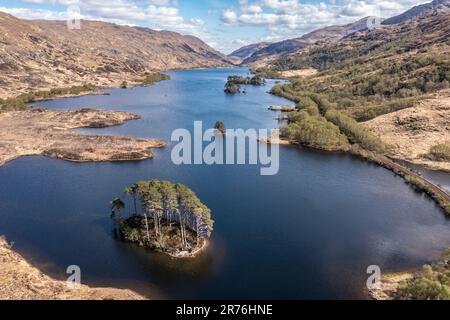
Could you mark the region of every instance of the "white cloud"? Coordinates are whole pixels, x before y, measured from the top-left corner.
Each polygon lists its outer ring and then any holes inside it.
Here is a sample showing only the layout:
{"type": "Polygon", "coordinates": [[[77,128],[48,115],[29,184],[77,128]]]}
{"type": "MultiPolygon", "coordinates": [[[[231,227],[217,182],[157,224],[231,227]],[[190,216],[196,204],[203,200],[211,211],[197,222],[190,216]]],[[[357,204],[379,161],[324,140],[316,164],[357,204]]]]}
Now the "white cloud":
{"type": "Polygon", "coordinates": [[[228,24],[234,24],[238,22],[238,17],[237,12],[233,9],[225,9],[222,16],[222,21],[223,21],[228,24]]]}
{"type": "Polygon", "coordinates": [[[395,2],[386,0],[343,0],[334,4],[327,4],[323,2],[317,3],[304,3],[297,0],[239,0],[239,8],[230,8],[223,11],[221,19],[225,24],[230,24],[240,26],[253,26],[266,28],[269,32],[261,40],[268,40],[275,41],[300,36],[315,29],[326,26],[350,23],[364,17],[371,16],[390,17],[400,13],[416,5],[423,3],[423,0],[399,0],[395,2]]]}
{"type": "MultiPolygon", "coordinates": [[[[211,41],[211,36],[204,27],[204,21],[200,19],[186,19],[179,13],[178,0],[109,0],[106,2],[102,0],[22,0],[29,3],[68,6],[74,5],[78,6],[81,12],[81,18],[91,20],[97,20],[111,22],[126,25],[145,25],[160,30],[169,30],[201,37],[207,41],[211,41]]],[[[22,18],[29,19],[45,19],[62,20],[70,18],[66,12],[60,12],[52,10],[19,8],[0,8],[1,10],[22,18]]]]}
{"type": "MultiPolygon", "coordinates": [[[[388,17],[398,14],[415,5],[421,4],[425,0],[399,0],[395,1],[387,0],[345,0],[322,2],[304,2],[300,0],[237,0],[237,5],[225,9],[215,0],[209,0],[216,5],[210,8],[205,8],[205,14],[219,14],[222,22],[226,25],[260,28],[264,31],[245,35],[239,33],[231,35],[237,38],[246,38],[245,44],[261,41],[277,41],[300,36],[315,29],[331,25],[350,23],[366,16],[377,16],[388,17]]],[[[160,30],[164,29],[197,36],[219,50],[232,51],[240,44],[244,43],[240,39],[224,41],[224,36],[219,32],[210,33],[207,29],[206,23],[200,18],[187,19],[180,13],[178,0],[27,0],[21,0],[29,3],[66,6],[78,4],[81,10],[81,14],[84,19],[97,20],[129,25],[141,25],[160,30]]],[[[22,18],[37,19],[50,19],[63,20],[68,18],[66,13],[52,10],[17,8],[0,8],[0,10],[5,11],[22,18]]],[[[230,32],[236,32],[235,28],[230,32]]],[[[227,39],[232,38],[228,34],[227,39]]]]}

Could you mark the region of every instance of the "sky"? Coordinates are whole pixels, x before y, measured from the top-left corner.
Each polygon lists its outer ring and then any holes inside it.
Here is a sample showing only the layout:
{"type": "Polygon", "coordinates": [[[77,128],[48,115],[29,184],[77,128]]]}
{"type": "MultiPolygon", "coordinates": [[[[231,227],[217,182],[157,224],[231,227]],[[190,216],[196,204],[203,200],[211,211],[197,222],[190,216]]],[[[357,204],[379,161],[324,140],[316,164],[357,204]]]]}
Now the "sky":
{"type": "Polygon", "coordinates": [[[297,0],[106,0],[0,0],[0,10],[24,19],[42,19],[65,20],[79,15],[84,19],[105,21],[127,25],[137,25],[159,30],[169,30],[198,37],[216,49],[227,54],[243,46],[262,41],[273,42],[298,37],[313,30],[326,26],[350,23],[367,16],[374,16],[386,18],[403,12],[411,7],[431,0],[297,0]]]}

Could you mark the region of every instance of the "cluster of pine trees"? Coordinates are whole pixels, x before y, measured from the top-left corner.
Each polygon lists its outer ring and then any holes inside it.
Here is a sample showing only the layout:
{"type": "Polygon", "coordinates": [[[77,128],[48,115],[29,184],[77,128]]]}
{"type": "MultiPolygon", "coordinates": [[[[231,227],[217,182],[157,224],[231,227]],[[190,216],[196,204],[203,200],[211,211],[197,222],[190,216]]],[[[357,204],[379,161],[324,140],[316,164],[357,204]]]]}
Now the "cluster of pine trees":
{"type": "Polygon", "coordinates": [[[203,204],[193,191],[184,185],[180,184],[173,184],[166,181],[153,180],[139,182],[130,187],[125,189],[125,193],[132,198],[134,206],[134,213],[129,219],[124,219],[119,212],[125,207],[125,203],[118,197],[111,202],[112,216],[117,223],[118,229],[125,240],[169,252],[191,250],[202,245],[204,241],[211,236],[214,222],[211,217],[211,210],[203,204]]]}

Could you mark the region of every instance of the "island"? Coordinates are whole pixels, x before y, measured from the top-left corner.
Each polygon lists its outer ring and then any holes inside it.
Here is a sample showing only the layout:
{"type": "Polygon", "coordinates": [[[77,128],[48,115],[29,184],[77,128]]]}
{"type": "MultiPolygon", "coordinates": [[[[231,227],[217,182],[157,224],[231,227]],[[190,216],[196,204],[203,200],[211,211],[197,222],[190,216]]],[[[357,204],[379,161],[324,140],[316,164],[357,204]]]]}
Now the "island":
{"type": "Polygon", "coordinates": [[[229,76],[226,84],[225,85],[225,93],[230,94],[234,94],[241,93],[241,90],[240,85],[253,85],[260,86],[265,84],[266,83],[265,79],[257,75],[253,77],[244,77],[233,75],[235,76],[229,76]]]}
{"type": "Polygon", "coordinates": [[[211,215],[211,210],[204,204],[200,200],[194,192],[183,184],[174,184],[167,181],[152,180],[139,182],[125,189],[124,193],[132,198],[134,212],[127,218],[122,216],[122,211],[126,205],[122,199],[116,197],[110,202],[111,217],[116,223],[116,230],[123,241],[137,244],[142,247],[150,248],[155,251],[165,253],[175,258],[188,258],[197,256],[206,246],[213,230],[213,221],[211,215]]]}
{"type": "Polygon", "coordinates": [[[224,136],[225,134],[226,136],[226,129],[225,124],[221,121],[217,121],[214,127],[215,130],[220,134],[224,136]]]}

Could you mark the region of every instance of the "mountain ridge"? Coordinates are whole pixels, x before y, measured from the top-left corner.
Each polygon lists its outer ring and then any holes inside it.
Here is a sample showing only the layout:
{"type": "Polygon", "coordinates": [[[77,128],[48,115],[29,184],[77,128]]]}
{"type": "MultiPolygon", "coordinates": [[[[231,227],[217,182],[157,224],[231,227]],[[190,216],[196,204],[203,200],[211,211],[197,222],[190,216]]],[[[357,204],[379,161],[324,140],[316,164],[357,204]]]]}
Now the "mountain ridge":
{"type": "Polygon", "coordinates": [[[438,12],[442,10],[446,10],[446,8],[450,8],[450,0],[434,0],[434,1],[427,3],[415,6],[406,11],[401,14],[391,17],[383,21],[382,24],[385,25],[397,24],[408,20],[416,17],[425,16],[438,12]]]}
{"type": "Polygon", "coordinates": [[[338,40],[351,33],[363,30],[368,28],[368,20],[374,17],[366,17],[352,23],[341,25],[336,25],[328,26],[314,30],[297,38],[289,39],[278,42],[272,43],[255,52],[249,57],[244,59],[242,63],[252,65],[256,63],[264,62],[275,59],[281,55],[286,54],[293,53],[301,49],[303,49],[316,42],[328,40],[338,40]]]}
{"type": "Polygon", "coordinates": [[[228,57],[241,59],[241,61],[242,61],[250,57],[256,52],[264,48],[265,48],[271,44],[270,42],[261,42],[253,44],[247,45],[236,50],[229,54],[228,57]]]}
{"type": "Polygon", "coordinates": [[[124,26],[99,21],[81,20],[81,29],[69,30],[64,21],[33,20],[20,19],[0,11],[0,98],[9,97],[32,91],[91,83],[101,86],[119,86],[123,81],[136,82],[144,78],[146,74],[159,71],[234,66],[229,58],[209,46],[201,40],[192,36],[186,36],[170,31],[156,31],[148,28],[124,26]]]}
{"type": "MultiPolygon", "coordinates": [[[[266,65],[281,58],[308,48],[323,41],[339,41],[351,36],[356,32],[365,31],[369,30],[368,20],[374,17],[367,17],[353,23],[340,26],[331,26],[318,29],[297,38],[289,39],[271,44],[255,52],[249,57],[243,60],[242,64],[259,67],[266,65]]],[[[411,20],[425,18],[428,16],[450,11],[450,0],[435,0],[431,2],[415,6],[398,15],[385,19],[378,18],[380,23],[381,28],[391,25],[398,24],[411,20]]]]}

